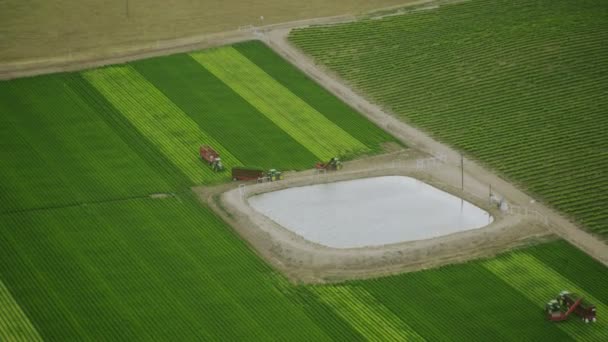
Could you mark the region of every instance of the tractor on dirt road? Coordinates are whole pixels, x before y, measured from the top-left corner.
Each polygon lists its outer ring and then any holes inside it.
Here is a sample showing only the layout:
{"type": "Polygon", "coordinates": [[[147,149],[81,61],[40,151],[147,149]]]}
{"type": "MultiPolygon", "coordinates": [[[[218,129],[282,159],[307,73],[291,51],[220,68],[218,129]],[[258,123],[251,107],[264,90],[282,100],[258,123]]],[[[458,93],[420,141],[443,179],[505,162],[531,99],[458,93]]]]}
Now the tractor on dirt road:
{"type": "Polygon", "coordinates": [[[224,167],[221,161],[219,154],[214,149],[207,145],[202,145],[204,146],[200,146],[200,151],[199,149],[200,156],[202,160],[207,162],[211,167],[213,171],[218,172],[223,171],[224,167]]]}
{"type": "Polygon", "coordinates": [[[342,163],[338,157],[332,157],[327,163],[317,162],[315,165],[315,169],[319,170],[323,170],[336,171],[342,169],[343,166],[342,163]]]}
{"type": "Polygon", "coordinates": [[[596,309],[594,305],[585,302],[583,298],[571,293],[567,291],[562,291],[557,298],[548,302],[545,307],[545,312],[549,321],[562,321],[567,320],[570,314],[574,313],[580,317],[585,323],[596,322],[596,309]]]}

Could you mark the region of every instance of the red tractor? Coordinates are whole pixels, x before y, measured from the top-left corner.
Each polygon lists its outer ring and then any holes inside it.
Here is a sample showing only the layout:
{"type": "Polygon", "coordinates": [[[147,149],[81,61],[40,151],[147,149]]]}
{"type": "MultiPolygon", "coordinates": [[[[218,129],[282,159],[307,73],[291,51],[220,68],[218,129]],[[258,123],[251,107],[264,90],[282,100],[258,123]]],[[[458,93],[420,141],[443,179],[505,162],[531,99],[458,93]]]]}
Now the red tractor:
{"type": "Polygon", "coordinates": [[[218,172],[224,170],[224,168],[219,155],[214,149],[206,145],[202,145],[199,150],[201,159],[209,164],[214,171],[218,172]]]}
{"type": "Polygon", "coordinates": [[[567,291],[563,291],[558,295],[557,299],[552,300],[546,304],[545,311],[549,320],[554,321],[562,321],[567,320],[571,313],[574,313],[580,317],[585,323],[596,322],[596,310],[595,306],[584,301],[584,299],[573,294],[567,291]]]}

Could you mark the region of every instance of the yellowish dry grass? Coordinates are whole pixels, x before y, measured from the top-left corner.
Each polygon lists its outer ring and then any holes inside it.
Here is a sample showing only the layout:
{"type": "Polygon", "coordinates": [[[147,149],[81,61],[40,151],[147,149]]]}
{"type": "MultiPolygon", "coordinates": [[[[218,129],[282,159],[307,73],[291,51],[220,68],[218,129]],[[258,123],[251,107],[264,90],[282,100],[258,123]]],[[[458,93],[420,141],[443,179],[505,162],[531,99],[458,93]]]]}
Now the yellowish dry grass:
{"type": "Polygon", "coordinates": [[[375,9],[408,3],[412,0],[204,0],[4,0],[0,0],[0,63],[13,62],[30,59],[63,56],[83,52],[103,53],[120,46],[230,30],[249,24],[260,25],[260,16],[264,16],[263,24],[267,24],[328,16],[347,14],[358,14],[375,9]]]}

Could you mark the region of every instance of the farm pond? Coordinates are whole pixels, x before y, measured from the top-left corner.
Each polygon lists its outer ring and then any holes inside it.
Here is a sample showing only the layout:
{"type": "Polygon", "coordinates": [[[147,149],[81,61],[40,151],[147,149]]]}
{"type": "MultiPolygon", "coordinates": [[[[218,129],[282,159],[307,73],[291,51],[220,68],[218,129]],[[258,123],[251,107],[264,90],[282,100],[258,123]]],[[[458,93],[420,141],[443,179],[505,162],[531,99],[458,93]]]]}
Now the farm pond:
{"type": "Polygon", "coordinates": [[[260,194],[248,198],[249,205],[255,210],[296,234],[308,240],[328,247],[345,248],[371,247],[410,241],[423,240],[459,232],[483,227],[493,222],[493,218],[489,213],[462,199],[411,177],[399,176],[385,176],[298,187],[260,194]]]}

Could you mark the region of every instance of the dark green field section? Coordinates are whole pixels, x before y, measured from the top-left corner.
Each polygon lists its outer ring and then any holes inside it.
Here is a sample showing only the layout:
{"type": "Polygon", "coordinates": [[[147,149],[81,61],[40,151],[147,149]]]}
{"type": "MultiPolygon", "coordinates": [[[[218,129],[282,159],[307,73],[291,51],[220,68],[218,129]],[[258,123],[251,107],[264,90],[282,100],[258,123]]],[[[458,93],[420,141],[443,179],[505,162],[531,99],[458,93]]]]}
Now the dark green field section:
{"type": "Polygon", "coordinates": [[[535,196],[567,214],[587,228],[604,236],[608,233],[608,122],[608,25],[608,2],[598,0],[545,0],[537,1],[515,0],[473,0],[404,15],[331,26],[322,26],[292,31],[289,39],[320,63],[327,66],[375,101],[439,139],[465,151],[520,185],[535,196]]]}
{"type": "Polygon", "coordinates": [[[52,207],[138,196],[158,192],[167,192],[173,189],[155,169],[148,166],[139,155],[141,151],[135,149],[132,143],[141,138],[137,137],[127,142],[105,120],[106,113],[89,97],[81,97],[73,87],[89,87],[74,82],[67,75],[54,75],[0,83],[0,159],[2,163],[0,170],[0,212],[52,207]]]}

